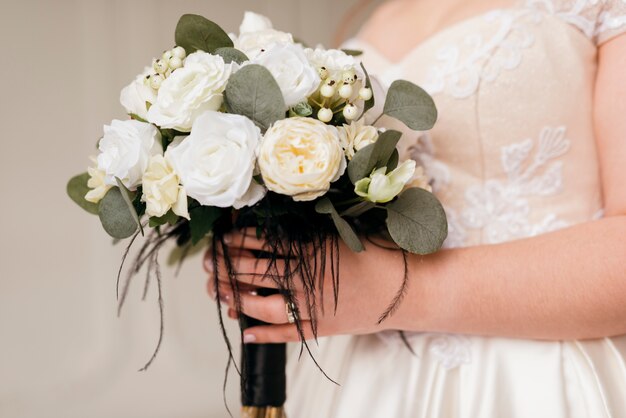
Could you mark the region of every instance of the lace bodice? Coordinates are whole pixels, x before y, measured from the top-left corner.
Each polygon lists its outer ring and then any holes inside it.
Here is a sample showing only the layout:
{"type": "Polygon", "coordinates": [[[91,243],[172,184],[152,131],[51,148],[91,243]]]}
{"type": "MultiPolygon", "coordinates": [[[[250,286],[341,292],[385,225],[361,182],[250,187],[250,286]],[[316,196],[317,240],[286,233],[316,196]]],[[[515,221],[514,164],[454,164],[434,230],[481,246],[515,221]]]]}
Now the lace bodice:
{"type": "MultiPolygon", "coordinates": [[[[433,97],[439,110],[439,120],[431,131],[421,134],[412,133],[389,118],[380,123],[405,131],[402,142],[403,154],[422,163],[433,180],[433,189],[443,203],[449,218],[449,236],[445,245],[451,247],[498,243],[539,234],[602,217],[602,196],[592,119],[592,100],[597,64],[597,47],[626,30],[626,0],[528,0],[509,8],[494,10],[463,21],[439,32],[419,45],[398,63],[392,63],[373,47],[357,39],[350,41],[347,47],[364,50],[364,62],[385,84],[401,77],[423,86],[433,97]]],[[[443,336],[431,348],[447,368],[471,361],[471,347],[463,336],[443,336]]]]}

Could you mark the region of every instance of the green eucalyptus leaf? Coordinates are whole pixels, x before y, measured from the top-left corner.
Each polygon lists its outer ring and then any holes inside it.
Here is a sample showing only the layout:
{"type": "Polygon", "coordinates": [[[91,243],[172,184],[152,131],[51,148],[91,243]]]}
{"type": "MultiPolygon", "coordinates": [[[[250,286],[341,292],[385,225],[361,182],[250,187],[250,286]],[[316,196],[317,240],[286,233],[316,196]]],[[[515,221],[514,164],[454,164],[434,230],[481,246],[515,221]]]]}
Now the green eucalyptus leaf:
{"type": "Polygon", "coordinates": [[[141,232],[142,236],[144,233],[143,228],[140,221],[134,202],[135,198],[135,194],[128,190],[121,180],[117,177],[115,177],[116,182],[119,188],[123,198],[126,203],[131,214],[141,232]]]}
{"type": "Polygon", "coordinates": [[[270,72],[264,66],[250,63],[231,75],[224,93],[225,106],[229,113],[244,115],[253,121],[264,131],[275,121],[285,118],[287,108],[284,101],[282,93],[276,81],[270,72]]]}
{"type": "Polygon", "coordinates": [[[420,188],[410,188],[405,191],[393,202],[385,206],[388,214],[386,221],[389,233],[396,244],[409,252],[423,255],[432,253],[440,249],[447,235],[448,226],[445,212],[440,202],[429,192],[420,188]]]}
{"type": "Polygon", "coordinates": [[[201,16],[193,14],[185,14],[179,20],[175,32],[175,39],[176,45],[183,47],[188,55],[198,50],[213,53],[219,48],[228,47],[233,47],[233,43],[229,36],[220,26],[209,20],[201,16]]]}
{"type": "Polygon", "coordinates": [[[235,61],[238,65],[250,60],[242,51],[231,47],[224,47],[216,49],[215,54],[220,55],[224,60],[227,64],[235,61]]]}
{"type": "Polygon", "coordinates": [[[364,106],[363,114],[365,114],[367,111],[375,106],[375,104],[374,89],[373,91],[371,80],[367,71],[362,62],[361,65],[360,63],[362,69],[365,74],[366,79],[365,80],[365,87],[370,88],[372,91],[372,96],[369,100],[365,101],[364,106]]]}
{"type": "Polygon", "coordinates": [[[85,172],[70,179],[66,188],[68,196],[83,209],[92,214],[98,214],[98,205],[89,201],[85,200],[85,196],[91,189],[87,185],[90,178],[89,174],[85,172]]]}
{"type": "Polygon", "coordinates": [[[207,206],[198,206],[190,211],[190,226],[192,245],[196,245],[200,241],[211,231],[215,223],[219,218],[221,214],[221,210],[219,208],[207,206]]]}
{"type": "Polygon", "coordinates": [[[356,152],[354,156],[348,165],[348,174],[351,181],[354,185],[358,181],[370,175],[373,169],[386,166],[393,155],[397,144],[401,136],[400,132],[393,130],[388,130],[379,135],[375,143],[369,145],[356,152]]]}
{"type": "Polygon", "coordinates": [[[306,102],[301,102],[290,108],[289,113],[290,117],[298,116],[303,117],[307,117],[313,114],[313,110],[310,104],[306,102]]]}
{"type": "Polygon", "coordinates": [[[394,150],[386,165],[387,169],[387,172],[393,171],[398,166],[399,162],[399,153],[397,149],[394,149],[394,150]]]}
{"type": "Polygon", "coordinates": [[[114,238],[121,239],[127,238],[133,235],[137,230],[137,224],[133,215],[134,210],[130,210],[125,198],[118,187],[111,188],[100,202],[99,207],[99,217],[103,227],[108,234],[114,238]]]}
{"type": "Polygon", "coordinates": [[[153,228],[157,226],[161,226],[166,224],[175,225],[179,218],[171,209],[166,214],[160,217],[149,217],[149,227],[153,228]]]}
{"type": "Polygon", "coordinates": [[[399,120],[412,130],[427,130],[432,128],[436,121],[437,117],[437,110],[434,102],[432,98],[428,93],[418,86],[406,80],[396,80],[391,85],[387,93],[383,114],[390,116],[399,120]]]}
{"type": "Polygon", "coordinates": [[[363,51],[362,50],[348,49],[342,49],[340,50],[346,54],[347,55],[354,56],[356,56],[354,57],[363,55],[363,51]]]}
{"type": "Polygon", "coordinates": [[[330,215],[340,236],[352,251],[356,252],[360,252],[364,250],[364,248],[358,236],[349,223],[338,214],[331,201],[327,198],[323,198],[317,202],[315,209],[317,213],[330,215]]]}

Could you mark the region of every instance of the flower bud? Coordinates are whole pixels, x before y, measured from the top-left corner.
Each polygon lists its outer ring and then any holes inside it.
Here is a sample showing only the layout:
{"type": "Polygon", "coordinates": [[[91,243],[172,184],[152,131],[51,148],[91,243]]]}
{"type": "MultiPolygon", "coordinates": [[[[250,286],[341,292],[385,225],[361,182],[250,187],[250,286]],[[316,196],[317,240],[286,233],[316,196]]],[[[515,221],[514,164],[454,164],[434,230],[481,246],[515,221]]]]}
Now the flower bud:
{"type": "Polygon", "coordinates": [[[333,113],[331,109],[327,108],[321,108],[318,112],[317,116],[320,121],[327,123],[331,121],[333,117],[333,113]]]}
{"type": "Polygon", "coordinates": [[[347,104],[344,108],[343,110],[343,114],[346,120],[352,120],[356,118],[357,116],[358,110],[356,106],[352,104],[347,104]]]}
{"type": "Polygon", "coordinates": [[[412,177],[416,168],[416,163],[412,160],[406,160],[390,173],[386,173],[388,168],[384,167],[374,170],[370,176],[360,180],[355,183],[355,193],[369,201],[376,203],[385,203],[390,201],[402,191],[405,185],[412,177]]]}

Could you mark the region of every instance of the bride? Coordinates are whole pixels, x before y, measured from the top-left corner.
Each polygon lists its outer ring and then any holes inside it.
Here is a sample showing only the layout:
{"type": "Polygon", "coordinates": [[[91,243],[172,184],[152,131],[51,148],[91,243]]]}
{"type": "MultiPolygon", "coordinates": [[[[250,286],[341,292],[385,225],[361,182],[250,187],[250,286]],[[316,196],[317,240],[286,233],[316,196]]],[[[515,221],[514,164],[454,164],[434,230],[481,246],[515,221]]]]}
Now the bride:
{"type": "MultiPolygon", "coordinates": [[[[399,287],[404,270],[400,253],[371,245],[359,254],[342,249],[340,303],[335,316],[329,308],[319,322],[320,341],[315,353],[317,361],[341,386],[328,382],[307,356],[291,358],[287,412],[291,418],[370,417],[551,417],[626,417],[626,134],[626,35],[626,0],[530,0],[520,3],[507,0],[393,0],[379,7],[357,36],[346,47],[363,50],[365,64],[384,83],[403,77],[424,87],[434,98],[441,116],[432,131],[420,135],[404,130],[404,157],[418,159],[432,179],[433,191],[446,207],[450,230],[445,249],[433,255],[409,257],[410,287],[397,313],[379,326],[376,321],[399,287]],[[404,330],[412,353],[394,330],[404,330]]],[[[243,295],[244,313],[272,324],[246,330],[246,343],[298,341],[295,325],[288,324],[283,298],[243,295]]],[[[244,251],[236,258],[239,271],[266,271],[263,264],[244,251]]],[[[233,248],[261,249],[264,241],[236,234],[229,237],[233,248]]]]}

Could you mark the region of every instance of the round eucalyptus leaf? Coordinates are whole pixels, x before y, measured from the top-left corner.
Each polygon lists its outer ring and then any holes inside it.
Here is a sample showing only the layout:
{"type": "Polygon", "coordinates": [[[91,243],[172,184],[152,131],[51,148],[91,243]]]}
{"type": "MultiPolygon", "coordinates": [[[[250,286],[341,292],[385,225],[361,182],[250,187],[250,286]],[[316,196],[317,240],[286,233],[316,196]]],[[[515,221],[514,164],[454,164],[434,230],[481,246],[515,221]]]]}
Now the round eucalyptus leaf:
{"type": "Polygon", "coordinates": [[[98,214],[98,205],[89,201],[85,200],[85,196],[91,189],[87,185],[88,181],[90,177],[88,173],[83,173],[70,179],[67,185],[67,193],[70,198],[83,209],[92,214],[98,214]]]}
{"type": "Polygon", "coordinates": [[[418,86],[406,80],[396,80],[391,85],[387,93],[383,113],[399,120],[411,129],[419,131],[431,129],[437,120],[437,110],[434,102],[432,98],[428,93],[418,86]]]}
{"type": "Polygon", "coordinates": [[[100,202],[98,214],[103,227],[108,234],[114,238],[121,239],[127,238],[131,236],[137,231],[138,227],[134,217],[129,208],[119,188],[112,187],[100,202]]]}
{"type": "Polygon", "coordinates": [[[219,48],[228,47],[233,47],[233,42],[225,31],[217,24],[199,15],[191,14],[185,14],[179,20],[175,32],[175,39],[176,45],[183,47],[188,55],[198,50],[213,53],[219,48]]]}
{"type": "Polygon", "coordinates": [[[223,47],[219,48],[215,51],[215,54],[220,55],[224,60],[227,64],[235,61],[238,65],[250,60],[242,51],[231,47],[223,47]]]}

